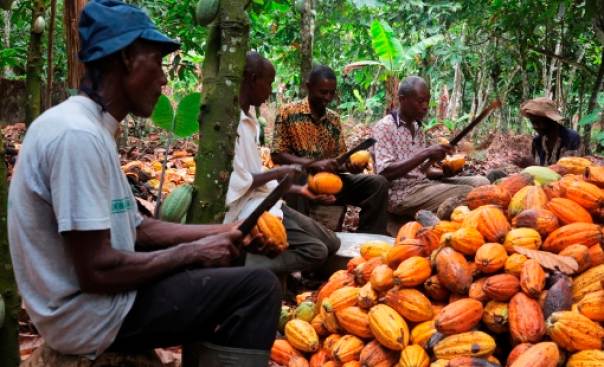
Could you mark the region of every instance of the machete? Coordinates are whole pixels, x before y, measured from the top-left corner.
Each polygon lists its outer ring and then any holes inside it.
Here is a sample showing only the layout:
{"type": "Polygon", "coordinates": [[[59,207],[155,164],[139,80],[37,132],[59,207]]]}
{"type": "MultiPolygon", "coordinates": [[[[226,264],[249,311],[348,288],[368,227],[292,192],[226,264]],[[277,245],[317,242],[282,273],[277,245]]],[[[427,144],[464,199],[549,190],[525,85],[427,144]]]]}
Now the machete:
{"type": "Polygon", "coordinates": [[[468,125],[465,128],[449,141],[449,145],[453,146],[457,145],[471,130],[483,120],[493,111],[498,108],[500,108],[502,104],[500,100],[497,99],[488,106],[468,125]]]}

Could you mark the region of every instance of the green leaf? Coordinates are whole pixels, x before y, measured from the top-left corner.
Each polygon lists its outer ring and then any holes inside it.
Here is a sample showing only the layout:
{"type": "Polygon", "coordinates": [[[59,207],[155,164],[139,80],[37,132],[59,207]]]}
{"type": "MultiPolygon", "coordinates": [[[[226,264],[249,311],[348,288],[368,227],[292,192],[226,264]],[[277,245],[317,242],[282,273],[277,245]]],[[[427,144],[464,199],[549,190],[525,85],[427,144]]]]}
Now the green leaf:
{"type": "Polygon", "coordinates": [[[371,25],[370,33],[371,35],[372,46],[379,59],[391,70],[398,69],[398,65],[399,65],[403,56],[403,49],[400,40],[394,36],[394,32],[387,22],[383,21],[374,20],[371,25]]]}
{"type": "Polygon", "coordinates": [[[182,138],[190,136],[199,131],[198,117],[199,117],[201,101],[201,94],[197,92],[185,96],[180,102],[177,108],[175,119],[174,134],[182,138]]]}
{"type": "Polygon", "coordinates": [[[162,94],[159,98],[156,104],[153,112],[151,118],[155,125],[165,130],[172,131],[173,129],[174,112],[171,104],[167,96],[162,94]]]}
{"type": "Polygon", "coordinates": [[[600,115],[602,111],[601,109],[596,109],[591,113],[582,117],[578,124],[581,126],[587,125],[591,125],[596,122],[600,121],[600,115]]]}
{"type": "Polygon", "coordinates": [[[420,41],[414,45],[406,49],[403,54],[403,58],[406,60],[412,60],[416,55],[420,55],[424,53],[426,49],[437,44],[443,40],[444,40],[444,36],[439,34],[424,39],[420,41]]]}

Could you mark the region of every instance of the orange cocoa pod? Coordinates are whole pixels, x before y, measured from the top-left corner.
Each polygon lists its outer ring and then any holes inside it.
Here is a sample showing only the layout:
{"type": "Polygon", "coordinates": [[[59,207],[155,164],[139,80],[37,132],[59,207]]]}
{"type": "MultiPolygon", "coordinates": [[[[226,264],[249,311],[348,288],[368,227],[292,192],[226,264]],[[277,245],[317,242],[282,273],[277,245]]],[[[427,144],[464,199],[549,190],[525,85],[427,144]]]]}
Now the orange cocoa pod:
{"type": "Polygon", "coordinates": [[[480,302],[484,302],[488,301],[489,298],[484,291],[483,287],[485,282],[487,278],[485,277],[479,279],[471,284],[469,291],[469,295],[468,293],[469,298],[476,300],[480,302]]]}
{"type": "Polygon", "coordinates": [[[273,344],[270,355],[270,359],[280,365],[287,366],[289,363],[291,358],[295,356],[302,356],[287,340],[283,339],[276,339],[273,344]]]}
{"type": "Polygon", "coordinates": [[[530,174],[526,173],[516,173],[518,174],[513,174],[502,179],[497,185],[501,188],[508,192],[511,197],[517,192],[524,187],[530,185],[534,184],[534,179],[530,174]]]}
{"type": "Polygon", "coordinates": [[[417,345],[409,345],[402,351],[398,366],[401,367],[429,367],[430,363],[430,359],[427,353],[421,346],[417,345]]]}
{"type": "Polygon", "coordinates": [[[440,314],[436,317],[435,322],[436,330],[446,335],[456,334],[472,330],[480,321],[482,319],[483,309],[482,303],[476,300],[469,298],[465,298],[454,302],[444,307],[440,314]]]}
{"type": "Polygon", "coordinates": [[[555,198],[561,198],[562,196],[562,190],[559,181],[555,181],[548,184],[542,186],[544,191],[546,194],[549,200],[551,200],[555,198]]]}
{"type": "Polygon", "coordinates": [[[347,264],[347,271],[350,273],[352,273],[357,266],[362,263],[366,262],[366,260],[362,257],[358,256],[360,257],[355,257],[349,260],[347,264]]]}
{"type": "Polygon", "coordinates": [[[559,221],[556,215],[552,212],[546,209],[540,208],[533,209],[524,210],[514,217],[512,221],[512,226],[517,228],[522,227],[531,228],[535,230],[544,238],[550,233],[559,228],[559,221]]]}
{"type": "Polygon", "coordinates": [[[412,344],[416,344],[421,346],[421,347],[426,349],[432,336],[437,332],[435,326],[435,320],[430,320],[418,324],[413,328],[411,332],[411,336],[410,336],[412,344]]]}
{"type": "Polygon", "coordinates": [[[398,245],[404,240],[409,239],[415,239],[418,232],[422,227],[420,223],[416,221],[412,221],[402,225],[397,234],[395,244],[398,245]]]}
{"type": "Polygon", "coordinates": [[[438,277],[438,275],[433,275],[427,279],[424,283],[424,288],[425,292],[432,300],[439,301],[446,301],[449,297],[449,293],[448,289],[443,286],[438,277]]]}
{"type": "Polygon", "coordinates": [[[599,265],[604,264],[604,252],[603,248],[601,244],[597,244],[590,247],[589,248],[589,255],[591,264],[591,268],[599,265]]]}
{"type": "Polygon", "coordinates": [[[375,268],[380,265],[384,264],[384,260],[380,257],[375,257],[361,264],[356,267],[353,273],[354,274],[354,278],[358,284],[363,285],[369,281],[372,273],[375,268]]]}
{"type": "Polygon", "coordinates": [[[328,298],[329,301],[333,310],[336,311],[347,307],[356,305],[358,296],[359,294],[360,288],[347,286],[339,289],[333,292],[328,298]]]}
{"type": "Polygon", "coordinates": [[[528,342],[535,343],[540,341],[545,334],[545,323],[543,313],[539,304],[536,300],[529,298],[526,294],[519,292],[509,301],[509,324],[510,330],[513,340],[523,343],[528,342]]]}
{"type": "Polygon", "coordinates": [[[524,262],[528,260],[526,256],[516,253],[509,255],[506,261],[504,268],[506,272],[515,276],[519,278],[521,274],[521,272],[524,262]]]}
{"type": "Polygon", "coordinates": [[[373,336],[369,327],[369,321],[367,312],[356,306],[350,306],[337,311],[336,312],[336,317],[340,326],[348,333],[361,338],[369,338],[373,336]]]}
{"type": "Polygon", "coordinates": [[[329,354],[331,358],[332,351],[335,344],[342,336],[338,334],[330,334],[323,342],[323,349],[325,349],[329,354]]]}
{"type": "Polygon", "coordinates": [[[319,339],[313,327],[308,322],[298,319],[294,319],[287,322],[285,326],[285,335],[289,343],[295,348],[304,352],[316,352],[319,348],[319,339]]]}
{"type": "Polygon", "coordinates": [[[312,367],[323,367],[326,363],[330,361],[331,357],[331,355],[329,351],[323,348],[317,352],[312,355],[309,362],[309,366],[312,367]]]}
{"type": "Polygon", "coordinates": [[[302,356],[295,356],[291,358],[289,364],[286,366],[291,367],[309,367],[309,362],[302,356]]]}
{"type": "Polygon", "coordinates": [[[495,205],[506,209],[511,199],[509,192],[496,185],[485,185],[483,186],[477,187],[471,190],[466,197],[466,201],[470,209],[474,209],[486,205],[495,205]]]}
{"type": "Polygon", "coordinates": [[[359,361],[353,360],[355,361],[349,361],[343,364],[342,363],[342,367],[362,367],[362,366],[359,361]]]}
{"type": "Polygon", "coordinates": [[[341,363],[345,363],[351,361],[358,360],[361,352],[364,346],[363,341],[357,337],[352,335],[345,335],[337,341],[334,345],[332,351],[332,357],[334,361],[341,363]]]}
{"type": "Polygon", "coordinates": [[[564,198],[553,198],[546,204],[546,208],[554,214],[559,220],[561,225],[571,224],[576,222],[593,223],[592,215],[585,209],[574,201],[564,198]]]}
{"type": "Polygon", "coordinates": [[[592,167],[588,167],[585,169],[584,176],[585,180],[602,188],[604,187],[604,167],[600,166],[590,166],[592,167]]]}
{"type": "Polygon", "coordinates": [[[362,308],[368,309],[377,304],[378,299],[378,295],[376,291],[372,287],[371,283],[367,283],[362,287],[360,288],[359,293],[357,300],[358,305],[362,308]]]}
{"type": "Polygon", "coordinates": [[[549,235],[542,245],[542,250],[558,253],[567,247],[576,244],[582,244],[588,247],[601,243],[604,238],[600,226],[590,223],[573,223],[564,226],[549,234],[549,235]]]}
{"type": "Polygon", "coordinates": [[[493,337],[481,331],[470,331],[462,333],[448,336],[438,342],[433,348],[434,355],[438,359],[451,359],[464,356],[477,357],[489,356],[494,350],[496,345],[493,337]]]}
{"type": "Polygon", "coordinates": [[[456,251],[460,252],[465,255],[473,256],[480,247],[485,243],[482,235],[476,228],[468,227],[462,227],[456,231],[448,234],[444,235],[444,240],[446,245],[453,247],[456,251]]]}
{"type": "Polygon", "coordinates": [[[508,356],[508,361],[507,359],[506,367],[510,367],[515,360],[523,353],[534,344],[530,343],[522,343],[517,345],[513,348],[508,356]]]}
{"type": "Polygon", "coordinates": [[[400,289],[394,288],[387,292],[384,300],[386,305],[388,305],[400,314],[407,320],[414,322],[420,322],[432,319],[433,315],[431,302],[420,291],[413,289],[400,289]]]}
{"type": "Polygon", "coordinates": [[[461,224],[460,222],[448,221],[441,221],[438,223],[432,228],[435,234],[440,238],[443,234],[456,231],[457,229],[461,228],[461,224]]]}
{"type": "Polygon", "coordinates": [[[601,349],[604,347],[603,343],[604,337],[604,328],[599,323],[595,322],[578,312],[568,311],[559,311],[552,314],[547,320],[546,325],[547,333],[553,341],[561,347],[571,352],[590,349],[601,349]]]}
{"type": "Polygon", "coordinates": [[[346,286],[350,286],[354,285],[354,279],[353,275],[344,271],[344,275],[340,277],[336,278],[330,280],[322,286],[319,290],[317,294],[317,300],[316,304],[320,305],[323,299],[327,297],[336,290],[346,286]]]}
{"type": "Polygon", "coordinates": [[[550,342],[542,342],[531,346],[518,357],[511,365],[511,367],[556,367],[559,362],[560,356],[557,344],[550,342]]]}
{"type": "Polygon", "coordinates": [[[505,238],[505,235],[509,232],[511,228],[506,216],[499,207],[491,205],[483,206],[475,210],[476,214],[472,213],[464,220],[462,227],[468,226],[475,227],[483,236],[486,242],[493,242],[502,243],[505,238]]]}
{"type": "Polygon", "coordinates": [[[589,249],[588,247],[580,244],[575,244],[577,245],[572,245],[567,247],[561,251],[560,251],[559,255],[564,256],[568,256],[573,258],[576,260],[579,267],[577,272],[581,273],[591,267],[591,259],[589,249]]]}
{"type": "Polygon", "coordinates": [[[496,301],[505,302],[512,298],[516,293],[520,291],[520,283],[517,277],[510,274],[499,274],[488,277],[483,286],[483,288],[488,297],[496,301]]]}
{"type": "Polygon", "coordinates": [[[543,269],[537,260],[529,259],[523,265],[520,278],[520,284],[523,291],[528,295],[533,298],[538,298],[540,294],[543,290],[545,286],[545,273],[543,269]]]}
{"type": "Polygon", "coordinates": [[[384,347],[375,340],[373,340],[365,345],[361,352],[359,360],[362,366],[373,367],[391,367],[395,365],[397,361],[397,355],[395,352],[384,347]]]}
{"type": "Polygon", "coordinates": [[[402,241],[399,245],[395,246],[389,250],[386,256],[386,262],[390,267],[394,269],[403,261],[411,257],[416,256],[427,256],[429,253],[422,243],[422,241],[418,239],[410,239],[402,241]]]}
{"type": "Polygon", "coordinates": [[[484,273],[493,273],[503,269],[508,256],[505,248],[503,245],[496,243],[486,243],[479,248],[476,253],[474,262],[477,266],[478,270],[484,273]]]}
{"type": "Polygon", "coordinates": [[[376,267],[373,271],[370,278],[370,282],[372,287],[377,291],[385,291],[391,288],[394,284],[393,271],[387,264],[383,264],[376,267]]]}
{"type": "Polygon", "coordinates": [[[486,305],[484,309],[483,314],[482,321],[489,330],[495,333],[505,333],[509,331],[509,311],[507,303],[494,301],[489,301],[486,305]]]}
{"type": "Polygon", "coordinates": [[[542,244],[542,240],[540,234],[535,230],[531,228],[515,228],[509,231],[505,237],[504,246],[509,255],[510,254],[515,253],[514,247],[521,247],[533,250],[538,250],[542,244]]]}
{"type": "Polygon", "coordinates": [[[396,270],[394,271],[393,275],[395,279],[395,284],[405,287],[413,287],[422,284],[431,274],[431,265],[429,260],[423,257],[415,256],[400,263],[396,270]]]}
{"type": "Polygon", "coordinates": [[[440,236],[437,232],[432,229],[428,228],[423,228],[417,233],[416,237],[420,242],[423,247],[428,255],[439,246],[440,240],[440,236]]]}
{"type": "Polygon", "coordinates": [[[450,247],[444,247],[436,256],[436,262],[437,274],[440,281],[449,291],[459,294],[467,294],[467,293],[472,282],[472,270],[469,265],[464,256],[450,247]]]}
{"type": "Polygon", "coordinates": [[[561,167],[565,171],[570,174],[579,175],[583,175],[588,167],[592,166],[592,162],[588,159],[582,157],[574,156],[561,157],[556,164],[561,167]]]}
{"type": "Polygon", "coordinates": [[[585,351],[578,352],[574,354],[569,358],[567,362],[566,367],[599,367],[604,366],[604,350],[583,350],[585,351]]]}
{"type": "Polygon", "coordinates": [[[604,207],[604,193],[597,186],[582,180],[568,179],[560,179],[561,190],[563,197],[574,201],[589,211],[592,211],[604,207]]]}
{"type": "Polygon", "coordinates": [[[548,198],[544,190],[540,186],[530,185],[518,191],[511,199],[508,209],[508,217],[513,218],[521,212],[527,209],[531,209],[544,208],[548,200],[548,198]]]}
{"type": "Polygon", "coordinates": [[[453,222],[462,223],[466,215],[470,213],[470,209],[466,206],[458,206],[451,212],[450,219],[453,222]]]}
{"type": "Polygon", "coordinates": [[[325,328],[324,323],[324,315],[319,312],[317,315],[315,315],[311,321],[311,325],[315,330],[315,331],[319,337],[327,336],[328,332],[329,331],[325,328]]]}
{"type": "Polygon", "coordinates": [[[391,249],[394,245],[384,241],[374,240],[365,242],[360,245],[360,252],[361,256],[367,260],[376,257],[380,257],[384,258],[390,248],[391,249]]]}
{"type": "Polygon", "coordinates": [[[600,290],[586,294],[578,303],[577,306],[579,312],[593,321],[604,322],[604,290],[600,290]]]}
{"type": "Polygon", "coordinates": [[[370,327],[373,334],[380,344],[392,350],[402,350],[408,344],[409,338],[409,332],[408,327],[405,321],[395,310],[388,306],[383,304],[378,304],[370,309],[369,316],[370,327]]]}

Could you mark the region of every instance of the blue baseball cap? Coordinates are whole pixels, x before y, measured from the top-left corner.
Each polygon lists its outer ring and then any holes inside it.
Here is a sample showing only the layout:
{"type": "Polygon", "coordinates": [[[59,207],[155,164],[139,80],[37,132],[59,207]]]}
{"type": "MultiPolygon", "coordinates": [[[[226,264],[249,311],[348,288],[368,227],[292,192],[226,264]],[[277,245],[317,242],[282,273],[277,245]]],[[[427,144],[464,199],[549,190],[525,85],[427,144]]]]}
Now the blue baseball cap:
{"type": "Polygon", "coordinates": [[[149,41],[160,43],[163,47],[164,55],[176,51],[180,46],[179,42],[168,37],[159,31],[150,19],[140,8],[115,0],[92,0],[83,8],[79,22],[80,48],[79,57],[82,62],[91,62],[112,54],[128,46],[139,38],[149,41]]]}

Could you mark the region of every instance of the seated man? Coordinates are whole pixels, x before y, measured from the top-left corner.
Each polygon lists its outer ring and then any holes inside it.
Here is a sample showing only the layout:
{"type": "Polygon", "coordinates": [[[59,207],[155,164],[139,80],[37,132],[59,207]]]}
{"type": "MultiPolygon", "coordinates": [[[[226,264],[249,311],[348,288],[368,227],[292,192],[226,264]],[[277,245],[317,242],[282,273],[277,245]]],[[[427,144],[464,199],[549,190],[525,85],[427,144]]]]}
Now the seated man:
{"type": "MultiPolygon", "coordinates": [[[[335,97],[337,82],[335,74],[329,67],[320,65],[314,67],[309,74],[306,84],[308,95],[306,99],[282,106],[276,118],[272,146],[272,160],[278,164],[295,164],[306,165],[310,171],[320,171],[339,172],[345,170],[355,173],[363,171],[364,167],[353,167],[348,164],[344,167],[338,167],[335,157],[347,150],[339,116],[326,107],[335,97]]],[[[336,205],[353,205],[361,208],[358,232],[385,234],[386,229],[386,207],[388,195],[388,182],[384,177],[377,175],[351,174],[340,174],[343,184],[343,190],[336,195],[336,205]]],[[[306,214],[309,212],[308,201],[297,200],[292,204],[298,210],[306,214]]]]}
{"type": "Polygon", "coordinates": [[[378,141],[374,147],[377,171],[392,182],[388,211],[401,216],[413,217],[418,210],[422,209],[434,211],[447,199],[465,196],[473,187],[489,184],[488,179],[480,176],[458,177],[445,177],[443,170],[433,167],[432,163],[444,159],[446,155],[452,151],[452,147],[445,145],[437,145],[427,146],[421,126],[421,122],[426,116],[430,99],[430,93],[424,79],[411,75],[400,83],[398,92],[399,100],[399,109],[381,119],[372,128],[373,137],[378,141]]]}
{"type": "MultiPolygon", "coordinates": [[[[249,215],[277,184],[277,180],[289,173],[296,174],[297,167],[290,166],[281,166],[265,172],[260,157],[257,140],[259,125],[254,113],[250,110],[251,106],[258,107],[269,98],[276,71],[270,61],[254,52],[249,52],[246,58],[244,77],[240,90],[241,119],[240,119],[233,163],[233,172],[230,178],[226,201],[229,209],[225,217],[225,223],[233,222],[249,215]]],[[[269,211],[282,219],[287,232],[289,247],[286,251],[272,258],[258,254],[246,254],[245,267],[257,267],[269,269],[277,273],[287,273],[295,271],[312,271],[324,264],[329,255],[333,254],[338,250],[340,242],[334,233],[308,217],[279,202],[269,211]]],[[[313,200],[334,201],[334,197],[313,194],[305,187],[293,186],[291,192],[313,200]]]]}
{"type": "Polygon", "coordinates": [[[547,166],[556,163],[561,157],[578,155],[578,150],[581,142],[579,134],[573,130],[562,126],[564,119],[551,99],[544,97],[540,97],[535,99],[524,102],[521,106],[521,114],[529,119],[534,129],[537,133],[532,142],[532,154],[536,165],[547,166]]]}
{"type": "Polygon", "coordinates": [[[266,366],[276,332],[281,300],[280,286],[276,277],[268,270],[227,267],[237,255],[241,233],[232,225],[180,225],[141,217],[126,178],[121,170],[115,139],[120,120],[129,113],[149,117],[167,79],[162,68],[162,56],[179,49],[179,44],[160,33],[141,9],[113,0],[93,0],[82,11],[79,27],[81,44],[80,59],[85,63],[86,71],[80,94],[46,111],[32,123],[26,134],[10,186],[8,224],[11,257],[19,291],[32,321],[48,345],[60,353],[95,358],[106,350],[134,352],[187,343],[204,342],[199,360],[192,365],[223,366],[228,360],[238,366],[266,366]]]}

